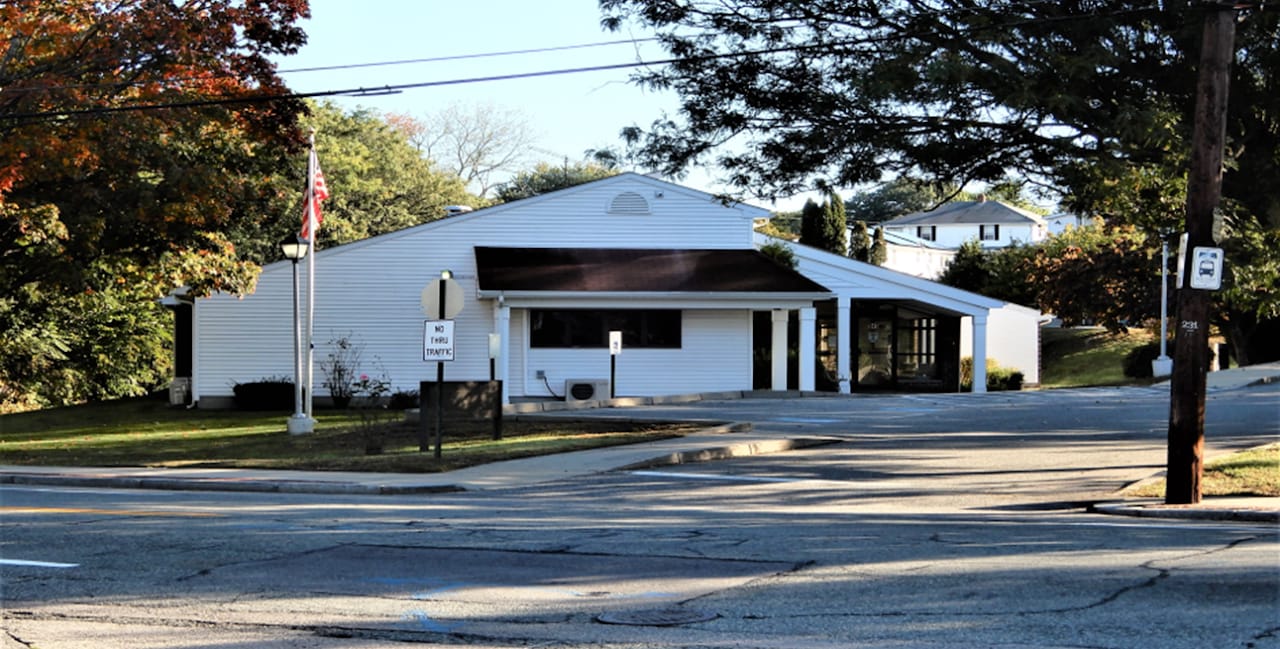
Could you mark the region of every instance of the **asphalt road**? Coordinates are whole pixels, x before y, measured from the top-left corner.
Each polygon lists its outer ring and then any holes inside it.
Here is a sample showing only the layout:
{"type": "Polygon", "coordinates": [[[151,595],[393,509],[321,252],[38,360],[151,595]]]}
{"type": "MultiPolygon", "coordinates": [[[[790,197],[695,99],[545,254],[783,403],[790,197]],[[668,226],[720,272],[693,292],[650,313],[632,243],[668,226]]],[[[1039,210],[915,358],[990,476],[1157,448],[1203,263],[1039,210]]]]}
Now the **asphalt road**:
{"type": "MultiPolygon", "coordinates": [[[[1182,647],[1280,647],[1280,535],[1275,525],[1125,519],[1085,513],[1081,503],[1160,468],[1167,406],[1157,391],[1134,388],[993,396],[985,401],[965,395],[690,404],[671,412],[597,411],[599,416],[673,416],[744,420],[832,437],[833,445],[779,455],[596,476],[483,492],[393,497],[143,491],[10,486],[0,489],[0,548],[5,648],[176,647],[188,648],[433,646],[650,648],[1007,647],[1063,648],[1182,647]]],[[[1212,394],[1207,415],[1210,449],[1226,450],[1276,439],[1278,390],[1271,386],[1212,394]]]]}

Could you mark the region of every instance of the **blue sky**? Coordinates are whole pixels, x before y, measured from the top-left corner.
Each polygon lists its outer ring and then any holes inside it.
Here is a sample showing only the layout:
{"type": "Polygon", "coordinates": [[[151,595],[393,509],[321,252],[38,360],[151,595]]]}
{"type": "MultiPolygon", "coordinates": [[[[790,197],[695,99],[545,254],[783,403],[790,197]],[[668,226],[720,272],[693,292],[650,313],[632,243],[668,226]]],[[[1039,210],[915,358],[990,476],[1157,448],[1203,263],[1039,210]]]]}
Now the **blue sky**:
{"type": "MultiPolygon", "coordinates": [[[[311,0],[312,18],[301,23],[310,40],[298,55],[279,60],[281,74],[295,91],[304,92],[429,82],[665,59],[665,53],[651,43],[614,45],[571,50],[317,72],[287,72],[303,68],[442,57],[591,44],[651,36],[643,32],[606,32],[599,26],[601,13],[593,0],[311,0]]],[[[630,69],[420,88],[392,95],[336,98],[338,105],[426,116],[454,103],[493,106],[502,110],[517,110],[526,117],[537,139],[540,158],[550,162],[581,159],[585,149],[620,147],[619,129],[632,124],[646,125],[677,106],[674,94],[655,94],[627,82],[630,69]]],[[[708,173],[694,173],[679,182],[710,191],[720,190],[708,173]]]]}

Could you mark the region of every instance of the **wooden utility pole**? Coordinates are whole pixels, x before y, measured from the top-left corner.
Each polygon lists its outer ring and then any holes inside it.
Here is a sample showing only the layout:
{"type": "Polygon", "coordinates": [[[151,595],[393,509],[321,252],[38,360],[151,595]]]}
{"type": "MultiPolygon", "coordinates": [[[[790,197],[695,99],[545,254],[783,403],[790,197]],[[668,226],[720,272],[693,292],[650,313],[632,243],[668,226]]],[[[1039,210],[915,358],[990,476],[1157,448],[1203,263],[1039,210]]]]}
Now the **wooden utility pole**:
{"type": "Polygon", "coordinates": [[[1206,9],[1199,71],[1186,209],[1186,254],[1179,272],[1183,282],[1179,290],[1168,438],[1166,504],[1192,504],[1200,502],[1204,444],[1204,417],[1206,382],[1209,358],[1208,342],[1210,291],[1191,288],[1188,281],[1195,269],[1195,256],[1189,253],[1197,246],[1216,246],[1213,236],[1214,213],[1220,201],[1230,66],[1233,59],[1236,11],[1233,4],[1210,3],[1206,9]]]}

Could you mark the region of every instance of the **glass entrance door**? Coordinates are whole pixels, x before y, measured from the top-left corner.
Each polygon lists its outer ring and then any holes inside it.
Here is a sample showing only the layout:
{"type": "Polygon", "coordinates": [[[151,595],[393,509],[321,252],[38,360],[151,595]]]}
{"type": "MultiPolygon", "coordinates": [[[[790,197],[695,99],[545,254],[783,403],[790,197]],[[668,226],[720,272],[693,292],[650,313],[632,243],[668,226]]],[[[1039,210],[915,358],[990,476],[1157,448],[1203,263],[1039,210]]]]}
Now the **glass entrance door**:
{"type": "Polygon", "coordinates": [[[890,387],[894,384],[893,360],[894,319],[890,316],[873,316],[858,318],[856,345],[858,350],[857,377],[857,385],[863,387],[890,387]]]}

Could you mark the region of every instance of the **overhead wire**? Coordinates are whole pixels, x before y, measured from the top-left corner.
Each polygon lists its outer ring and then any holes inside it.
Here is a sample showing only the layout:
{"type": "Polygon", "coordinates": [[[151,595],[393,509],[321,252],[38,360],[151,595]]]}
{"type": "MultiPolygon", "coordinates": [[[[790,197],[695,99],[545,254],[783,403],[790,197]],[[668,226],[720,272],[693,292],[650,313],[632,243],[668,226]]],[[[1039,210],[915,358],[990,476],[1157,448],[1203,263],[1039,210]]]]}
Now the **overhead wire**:
{"type": "MultiPolygon", "coordinates": [[[[778,47],[708,54],[700,56],[637,61],[526,72],[376,86],[301,92],[254,94],[160,103],[144,103],[71,109],[64,109],[0,115],[0,121],[33,120],[99,115],[126,112],[195,108],[222,105],[245,104],[339,96],[372,96],[397,93],[414,89],[544,77],[666,65],[684,62],[766,55],[827,48],[837,45],[862,45],[922,37],[919,33],[900,33],[881,36],[815,44],[801,44],[778,47]]],[[[548,52],[618,44],[630,44],[661,39],[656,37],[587,44],[417,59],[296,69],[276,72],[282,74],[428,62],[509,55],[525,52],[548,52]]],[[[974,29],[1006,28],[1069,20],[1095,19],[1101,16],[1115,16],[1144,11],[1158,7],[1140,7],[1110,12],[1028,19],[974,29]]],[[[1048,0],[1028,0],[1030,4],[1043,3],[1048,0]]],[[[942,11],[931,12],[941,16],[942,11]]],[[[109,87],[114,84],[100,84],[109,87]]]]}

